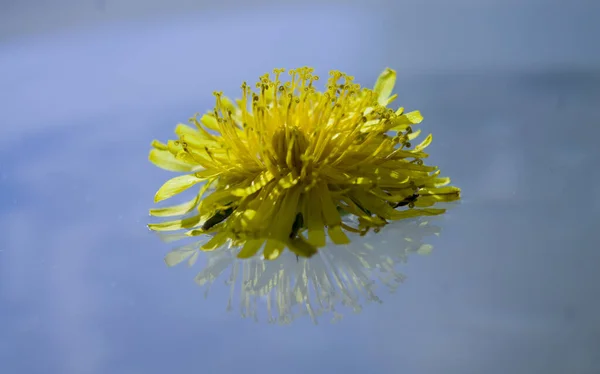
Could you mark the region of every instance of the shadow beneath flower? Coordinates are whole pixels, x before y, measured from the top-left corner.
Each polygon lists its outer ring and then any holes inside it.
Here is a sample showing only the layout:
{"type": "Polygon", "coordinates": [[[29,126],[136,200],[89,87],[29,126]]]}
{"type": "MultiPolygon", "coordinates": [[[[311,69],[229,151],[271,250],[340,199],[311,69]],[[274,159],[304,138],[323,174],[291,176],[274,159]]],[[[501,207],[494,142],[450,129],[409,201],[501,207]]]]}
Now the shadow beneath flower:
{"type": "Polygon", "coordinates": [[[224,279],[229,291],[228,311],[238,308],[242,317],[271,323],[288,324],[301,317],[309,317],[315,325],[320,319],[331,318],[332,322],[340,320],[346,311],[361,312],[364,303],[383,303],[377,292],[383,290],[393,293],[406,278],[398,269],[399,265],[406,262],[410,254],[428,255],[434,247],[426,241],[440,234],[441,228],[433,224],[441,217],[423,217],[394,222],[377,234],[371,233],[364,236],[354,235],[351,244],[342,246],[329,245],[310,258],[297,258],[291,251],[285,251],[277,260],[267,261],[258,256],[247,259],[236,258],[239,248],[222,247],[210,252],[203,252],[199,249],[204,241],[198,241],[173,249],[165,258],[167,265],[173,266],[186,260],[191,267],[202,252],[206,257],[206,265],[195,278],[196,283],[205,289],[205,298],[210,288],[218,279],[224,279]]]}

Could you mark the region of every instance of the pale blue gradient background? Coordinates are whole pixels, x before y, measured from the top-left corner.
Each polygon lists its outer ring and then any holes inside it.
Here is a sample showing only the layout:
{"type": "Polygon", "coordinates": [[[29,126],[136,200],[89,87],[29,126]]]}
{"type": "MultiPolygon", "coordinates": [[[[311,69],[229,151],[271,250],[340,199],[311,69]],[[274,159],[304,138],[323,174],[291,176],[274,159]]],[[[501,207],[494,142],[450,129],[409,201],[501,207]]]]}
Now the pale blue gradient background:
{"type": "Polygon", "coordinates": [[[595,1],[445,1],[305,2],[259,2],[238,6],[233,2],[149,1],[4,1],[0,2],[0,263],[0,373],[110,374],[283,372],[288,373],[600,373],[600,260],[598,223],[600,217],[599,130],[600,118],[600,5],[595,1]],[[275,67],[293,67],[306,64],[315,66],[322,76],[332,67],[353,74],[359,83],[370,86],[385,66],[399,70],[398,103],[424,113],[423,131],[435,134],[430,157],[464,192],[464,201],[441,220],[443,230],[430,257],[412,257],[400,268],[408,278],[395,295],[380,294],[385,304],[365,306],[361,314],[347,314],[342,323],[313,326],[307,318],[284,327],[257,323],[225,311],[226,291],[217,285],[207,300],[191,279],[202,266],[167,268],[161,259],[169,248],[144,228],[155,190],[170,175],[146,162],[150,140],[170,138],[175,124],[212,106],[214,89],[235,96],[243,80],[251,81],[275,67]]]}

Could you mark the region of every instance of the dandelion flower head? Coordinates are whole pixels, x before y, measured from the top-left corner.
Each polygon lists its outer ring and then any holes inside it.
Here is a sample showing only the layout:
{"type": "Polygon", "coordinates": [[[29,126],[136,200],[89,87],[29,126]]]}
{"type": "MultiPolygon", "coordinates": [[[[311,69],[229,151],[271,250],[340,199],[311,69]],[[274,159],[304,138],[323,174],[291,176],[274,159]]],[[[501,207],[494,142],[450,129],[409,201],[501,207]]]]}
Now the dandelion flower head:
{"type": "Polygon", "coordinates": [[[436,202],[458,200],[460,189],[448,186],[450,179],[439,176],[440,170],[423,162],[428,156],[423,150],[433,141],[431,134],[414,147],[412,142],[421,132],[412,128],[423,120],[419,110],[405,113],[403,108],[393,110],[387,107],[398,95],[391,95],[396,79],[396,72],[388,68],[382,72],[373,89],[363,88],[350,76],[338,71],[331,71],[323,93],[315,87],[319,78],[310,67],[289,70],[289,79],[285,80],[284,68],[260,77],[255,90],[244,82],[241,87],[241,98],[234,101],[215,91],[216,105],[212,111],[190,119],[190,125],[178,124],[175,130],[178,138],[164,143],[154,140],[149,158],[158,167],[183,174],[168,180],[155,194],[156,203],[196,186],[200,189],[191,201],[175,206],[151,209],[151,216],[178,218],[148,225],[152,230],[163,231],[186,229],[189,236],[209,235],[210,239],[200,249],[210,251],[225,245],[240,247],[237,257],[248,258],[261,251],[266,259],[276,259],[286,247],[299,256],[309,257],[330,241],[336,244],[349,244],[349,233],[364,235],[371,229],[377,231],[393,220],[441,214],[445,210],[432,207],[436,202]]]}

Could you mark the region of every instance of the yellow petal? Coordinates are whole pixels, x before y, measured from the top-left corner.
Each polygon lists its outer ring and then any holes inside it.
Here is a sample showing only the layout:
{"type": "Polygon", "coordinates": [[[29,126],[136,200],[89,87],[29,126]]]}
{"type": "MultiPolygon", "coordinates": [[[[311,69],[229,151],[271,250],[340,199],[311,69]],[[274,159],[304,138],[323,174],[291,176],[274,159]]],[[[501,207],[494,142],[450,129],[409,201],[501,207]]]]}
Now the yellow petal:
{"type": "Polygon", "coordinates": [[[187,213],[194,209],[198,203],[200,195],[196,195],[194,199],[174,206],[152,209],[150,211],[150,215],[157,217],[166,217],[171,216],[182,215],[187,213]]]}
{"type": "MultiPolygon", "coordinates": [[[[190,118],[190,122],[194,124],[197,130],[197,135],[201,138],[208,141],[212,141],[218,144],[219,140],[219,139],[212,134],[210,134],[198,120],[197,117],[190,118]]],[[[210,119],[207,120],[210,121],[210,119]]]]}
{"type": "Polygon", "coordinates": [[[299,256],[304,257],[310,257],[317,253],[317,248],[309,243],[302,237],[300,236],[290,240],[289,239],[288,246],[292,252],[299,256]]]}
{"type": "Polygon", "coordinates": [[[150,151],[149,155],[149,159],[152,163],[161,168],[167,170],[177,172],[191,172],[194,166],[179,160],[169,151],[155,148],[150,151]]]}
{"type": "Polygon", "coordinates": [[[211,194],[207,196],[203,199],[199,208],[202,214],[206,214],[213,213],[214,210],[224,206],[229,203],[236,199],[231,195],[231,190],[216,190],[211,194]]]}
{"type": "MultiPolygon", "coordinates": [[[[430,180],[425,183],[425,187],[426,187],[430,188],[435,187],[435,188],[445,186],[449,184],[451,180],[447,177],[442,177],[444,178],[435,178],[430,180]]],[[[439,174],[436,171],[436,175],[439,174]]]]}
{"type": "Polygon", "coordinates": [[[228,237],[228,233],[226,232],[219,232],[210,240],[200,248],[204,251],[212,251],[221,246],[227,241],[228,237]]]}
{"type": "Polygon", "coordinates": [[[429,146],[429,145],[432,141],[432,136],[430,133],[421,143],[414,148],[414,151],[418,152],[424,149],[429,146]]]}
{"type": "Polygon", "coordinates": [[[270,228],[273,236],[281,240],[286,240],[289,236],[296,218],[299,198],[300,197],[301,189],[296,187],[290,190],[285,195],[277,213],[276,212],[277,219],[272,223],[270,228]]]}
{"type": "Polygon", "coordinates": [[[167,145],[168,150],[174,155],[176,155],[181,151],[183,150],[183,147],[180,141],[178,140],[168,140],[167,145]]]}
{"type": "Polygon", "coordinates": [[[154,203],[156,203],[169,198],[188,189],[189,188],[206,179],[201,177],[196,176],[197,172],[196,174],[192,174],[175,177],[169,180],[162,185],[159,189],[155,195],[154,203]]]}
{"type": "Polygon", "coordinates": [[[454,195],[439,195],[421,196],[414,202],[414,206],[421,208],[433,206],[434,204],[442,202],[450,202],[458,200],[460,198],[458,194],[454,195]]]}
{"type": "Polygon", "coordinates": [[[398,191],[400,193],[394,194],[388,194],[384,191],[379,188],[374,188],[367,192],[381,199],[389,202],[398,203],[403,201],[408,197],[413,195],[413,189],[409,187],[398,191]]]}
{"type": "Polygon", "coordinates": [[[456,187],[450,186],[445,187],[431,188],[423,188],[419,191],[420,197],[413,203],[417,207],[428,207],[440,202],[450,202],[455,201],[460,199],[460,189],[456,187]]]}
{"type": "Polygon", "coordinates": [[[194,173],[194,175],[202,180],[209,178],[215,177],[221,174],[223,172],[213,169],[204,169],[206,170],[201,170],[194,173]]]}
{"type": "Polygon", "coordinates": [[[198,130],[187,125],[183,124],[178,124],[176,128],[175,133],[180,136],[181,141],[185,142],[189,144],[198,149],[202,149],[207,146],[212,147],[219,147],[219,142],[211,135],[202,128],[198,130]]]}
{"type": "Polygon", "coordinates": [[[235,112],[237,108],[233,101],[226,96],[222,95],[221,97],[220,95],[221,103],[221,104],[225,110],[228,110],[232,112],[235,112]]]}
{"type": "Polygon", "coordinates": [[[264,171],[257,177],[252,181],[249,187],[243,188],[236,188],[231,191],[231,195],[241,197],[248,196],[253,194],[259,190],[264,187],[274,178],[273,174],[269,171],[264,171]]]}
{"type": "Polygon", "coordinates": [[[155,139],[155,140],[152,141],[151,146],[154,148],[162,150],[168,150],[168,146],[165,144],[155,139]]]}
{"type": "Polygon", "coordinates": [[[422,122],[423,118],[419,110],[411,112],[402,115],[407,118],[408,121],[412,124],[418,124],[422,122]]]}
{"type": "Polygon", "coordinates": [[[407,139],[411,141],[418,137],[420,135],[421,131],[419,128],[418,130],[414,131],[406,136],[409,138],[407,139]]]}
{"type": "Polygon", "coordinates": [[[197,165],[204,167],[206,167],[204,165],[200,165],[194,158],[190,152],[186,152],[185,150],[181,150],[173,154],[176,160],[177,160],[186,164],[197,165]]]}
{"type": "Polygon", "coordinates": [[[188,229],[193,227],[199,224],[201,217],[200,215],[190,217],[171,221],[159,222],[161,223],[148,224],[149,229],[156,231],[173,231],[182,229],[186,228],[188,229]]]}
{"type": "Polygon", "coordinates": [[[337,209],[336,205],[333,201],[331,196],[329,192],[328,186],[324,183],[320,183],[318,187],[319,196],[321,201],[323,219],[326,225],[331,226],[335,226],[341,224],[341,217],[337,209]]]}
{"type": "Polygon", "coordinates": [[[260,249],[264,243],[265,239],[251,239],[246,242],[241,250],[238,254],[237,257],[243,259],[249,258],[255,255],[260,249]]]}
{"type": "Polygon", "coordinates": [[[328,233],[332,241],[336,244],[340,245],[342,244],[346,244],[350,243],[350,240],[344,232],[342,231],[341,226],[337,226],[329,227],[328,229],[328,233]]]}
{"type": "Polygon", "coordinates": [[[203,125],[210,129],[215,131],[219,131],[219,127],[217,119],[211,114],[206,114],[202,116],[200,120],[203,125]]]}
{"type": "Polygon", "coordinates": [[[398,94],[395,94],[391,96],[386,100],[386,102],[381,105],[383,105],[387,106],[393,102],[398,96],[398,94]]]}
{"type": "Polygon", "coordinates": [[[396,72],[390,68],[386,68],[379,76],[376,82],[374,87],[374,91],[378,96],[378,103],[381,105],[386,105],[389,98],[394,87],[396,79],[396,72]]]}
{"type": "Polygon", "coordinates": [[[314,246],[318,247],[322,247],[326,245],[326,239],[322,217],[322,210],[319,195],[314,187],[310,192],[310,197],[308,200],[308,217],[307,221],[308,235],[308,242],[314,246]]]}
{"type": "Polygon", "coordinates": [[[180,123],[176,125],[175,132],[178,136],[189,135],[194,135],[198,134],[198,131],[194,128],[185,124],[180,123]]]}
{"type": "Polygon", "coordinates": [[[413,111],[399,116],[392,120],[393,127],[390,128],[390,130],[401,131],[405,131],[408,126],[421,123],[423,119],[422,115],[421,115],[420,111],[413,111]]]}
{"type": "Polygon", "coordinates": [[[446,187],[426,188],[422,188],[419,192],[420,195],[435,195],[433,196],[440,195],[459,195],[461,191],[460,188],[452,186],[444,186],[446,187]]]}
{"type": "MultiPolygon", "coordinates": [[[[406,158],[427,158],[428,154],[419,151],[413,150],[404,150],[399,148],[397,149],[396,149],[385,158],[387,159],[394,160],[406,158]]],[[[381,164],[385,166],[385,162],[381,164]]]]}
{"type": "Polygon", "coordinates": [[[413,218],[423,216],[432,216],[439,215],[445,213],[446,209],[436,209],[431,208],[427,209],[410,209],[402,211],[398,211],[394,210],[394,212],[389,219],[397,220],[409,218],[413,218]]]}
{"type": "Polygon", "coordinates": [[[285,244],[273,239],[268,239],[263,254],[265,259],[269,260],[273,260],[279,257],[279,256],[285,247],[285,244]]]}

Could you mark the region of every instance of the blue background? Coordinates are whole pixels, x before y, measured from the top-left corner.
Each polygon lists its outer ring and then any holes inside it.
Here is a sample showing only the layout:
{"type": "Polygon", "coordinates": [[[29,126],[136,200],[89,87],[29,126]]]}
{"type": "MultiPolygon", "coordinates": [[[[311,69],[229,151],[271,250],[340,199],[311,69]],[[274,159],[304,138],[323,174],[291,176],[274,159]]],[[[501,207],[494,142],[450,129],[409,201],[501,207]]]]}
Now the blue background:
{"type": "MultiPolygon", "coordinates": [[[[0,350],[0,373],[112,374],[281,372],[291,373],[600,373],[600,253],[597,249],[600,208],[600,175],[597,170],[600,104],[600,5],[595,1],[355,1],[221,1],[40,1],[0,2],[0,350]],[[146,161],[151,139],[170,139],[175,124],[212,107],[214,89],[236,98],[241,84],[277,67],[292,67],[311,65],[323,76],[330,69],[344,70],[365,86],[371,86],[382,69],[388,66],[398,71],[397,104],[423,112],[422,132],[434,134],[430,161],[463,190],[463,200],[436,222],[442,235],[424,240],[435,247],[430,256],[412,255],[396,269],[407,277],[393,295],[377,287],[382,304],[364,302],[361,313],[345,312],[342,321],[332,325],[327,314],[315,326],[308,316],[282,326],[241,317],[237,309],[226,312],[228,289],[217,279],[207,299],[192,279],[208,262],[203,254],[195,266],[167,268],[162,259],[172,245],[161,242],[145,228],[154,192],[171,175],[146,161]]],[[[391,254],[407,231],[396,225],[369,239],[391,254]]]]}

